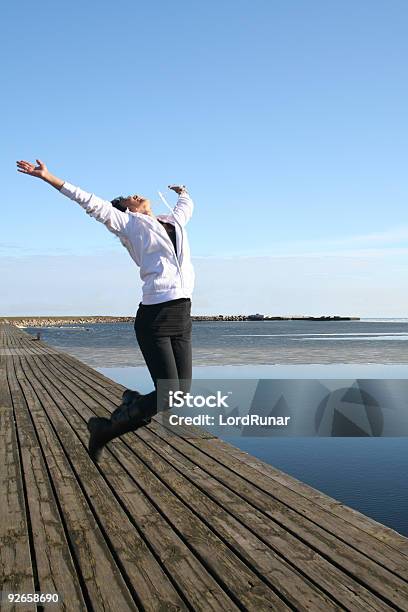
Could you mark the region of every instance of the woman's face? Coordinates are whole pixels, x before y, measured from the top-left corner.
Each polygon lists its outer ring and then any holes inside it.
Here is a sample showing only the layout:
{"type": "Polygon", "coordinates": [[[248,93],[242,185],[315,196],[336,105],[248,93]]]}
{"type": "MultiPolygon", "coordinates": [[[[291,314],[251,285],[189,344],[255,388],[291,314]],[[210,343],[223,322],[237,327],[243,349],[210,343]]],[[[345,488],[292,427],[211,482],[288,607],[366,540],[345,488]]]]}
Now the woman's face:
{"type": "Polygon", "coordinates": [[[148,214],[151,212],[150,205],[150,200],[138,194],[133,194],[135,195],[130,195],[125,198],[122,203],[132,212],[138,212],[144,214],[148,214]]]}

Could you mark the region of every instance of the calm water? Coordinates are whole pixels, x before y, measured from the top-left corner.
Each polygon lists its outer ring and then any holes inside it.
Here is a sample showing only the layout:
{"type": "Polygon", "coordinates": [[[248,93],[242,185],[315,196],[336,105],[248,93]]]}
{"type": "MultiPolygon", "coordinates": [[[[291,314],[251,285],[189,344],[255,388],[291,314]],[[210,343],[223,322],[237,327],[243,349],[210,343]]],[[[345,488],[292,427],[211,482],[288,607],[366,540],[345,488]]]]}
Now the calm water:
{"type": "MultiPolygon", "coordinates": [[[[408,364],[408,319],[389,321],[313,322],[304,321],[204,322],[193,322],[193,356],[195,365],[304,364],[356,363],[365,364],[408,364]]],[[[136,343],[132,323],[111,324],[101,324],[56,328],[45,328],[41,330],[43,340],[71,353],[94,367],[136,366],[145,364],[136,343]]]]}
{"type": "MultiPolygon", "coordinates": [[[[354,322],[194,322],[193,327],[194,366],[193,375],[197,378],[408,378],[408,320],[367,320],[354,322]]],[[[406,438],[240,438],[226,440],[350,506],[408,536],[408,455],[406,438]]],[[[136,342],[131,324],[98,324],[57,328],[42,328],[41,334],[44,341],[71,354],[124,385],[147,392],[153,387],[136,342]]],[[[39,329],[26,329],[35,334],[39,329]]]]}

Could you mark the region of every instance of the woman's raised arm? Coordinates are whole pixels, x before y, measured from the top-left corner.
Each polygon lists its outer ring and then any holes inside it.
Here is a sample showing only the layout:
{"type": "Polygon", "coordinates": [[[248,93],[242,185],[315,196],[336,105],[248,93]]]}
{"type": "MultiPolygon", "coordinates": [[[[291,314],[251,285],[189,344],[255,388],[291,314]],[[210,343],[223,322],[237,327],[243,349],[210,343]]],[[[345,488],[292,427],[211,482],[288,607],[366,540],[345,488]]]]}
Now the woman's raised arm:
{"type": "Polygon", "coordinates": [[[186,225],[190,219],[193,213],[194,204],[188,192],[186,187],[183,185],[169,185],[168,188],[174,191],[179,195],[178,200],[173,210],[174,215],[181,225],[186,225]]]}
{"type": "Polygon", "coordinates": [[[129,223],[129,215],[114,208],[110,202],[98,197],[94,193],[89,193],[55,176],[49,172],[45,163],[37,159],[37,166],[29,162],[22,160],[17,162],[17,167],[18,171],[41,179],[50,184],[68,198],[75,201],[91,216],[106,226],[108,230],[117,235],[122,237],[126,236],[129,223]]]}

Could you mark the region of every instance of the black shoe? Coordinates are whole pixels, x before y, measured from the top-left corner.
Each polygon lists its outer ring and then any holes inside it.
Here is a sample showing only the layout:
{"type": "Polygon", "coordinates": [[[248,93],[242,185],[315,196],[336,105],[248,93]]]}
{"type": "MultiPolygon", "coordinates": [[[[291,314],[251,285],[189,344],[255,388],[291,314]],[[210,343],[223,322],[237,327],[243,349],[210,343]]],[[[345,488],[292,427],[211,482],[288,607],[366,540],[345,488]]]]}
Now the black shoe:
{"type": "Polygon", "coordinates": [[[108,440],[111,426],[111,421],[108,419],[100,417],[91,417],[87,424],[87,428],[90,433],[88,448],[89,454],[93,460],[97,462],[100,460],[104,446],[108,440]]]}
{"type": "Polygon", "coordinates": [[[139,392],[131,389],[126,389],[122,395],[122,402],[120,406],[114,410],[114,411],[111,415],[111,420],[116,420],[116,416],[122,413],[123,409],[135,402],[142,396],[139,392]]]}
{"type": "Polygon", "coordinates": [[[122,397],[122,404],[129,404],[131,403],[142,395],[137,391],[129,389],[127,389],[123,392],[122,397]]]}
{"type": "Polygon", "coordinates": [[[140,405],[138,399],[143,396],[140,393],[132,402],[126,403],[121,404],[111,415],[111,420],[113,423],[122,422],[127,422],[136,420],[136,422],[140,422],[139,426],[147,424],[151,422],[151,417],[144,414],[143,410],[141,410],[140,405]]]}
{"type": "Polygon", "coordinates": [[[151,421],[146,421],[141,412],[134,405],[130,414],[127,406],[123,406],[123,410],[117,409],[115,412],[117,417],[113,420],[100,417],[92,417],[88,422],[87,427],[90,434],[88,447],[89,453],[93,460],[97,462],[100,460],[104,446],[111,440],[146,424],[151,421]]]}

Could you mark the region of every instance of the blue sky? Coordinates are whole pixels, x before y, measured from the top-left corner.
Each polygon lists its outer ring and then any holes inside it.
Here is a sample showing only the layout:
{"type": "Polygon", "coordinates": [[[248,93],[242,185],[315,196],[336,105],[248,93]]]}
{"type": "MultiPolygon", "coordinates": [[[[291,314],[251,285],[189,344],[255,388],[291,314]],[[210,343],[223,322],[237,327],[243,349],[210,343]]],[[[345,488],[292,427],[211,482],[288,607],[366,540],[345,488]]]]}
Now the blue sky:
{"type": "Polygon", "coordinates": [[[408,134],[408,82],[406,77],[408,8],[406,1],[226,0],[219,2],[155,1],[73,2],[67,4],[19,2],[2,8],[1,57],[6,94],[1,97],[3,146],[1,150],[2,218],[0,233],[0,270],[4,292],[0,304],[0,315],[41,314],[134,314],[141,295],[137,270],[118,241],[74,204],[41,182],[14,172],[15,159],[42,158],[56,175],[108,199],[135,190],[153,199],[156,215],[165,211],[156,194],[172,181],[188,184],[197,206],[188,230],[197,274],[193,313],[350,314],[365,316],[407,316],[408,308],[408,180],[406,145],[408,134]]]}

